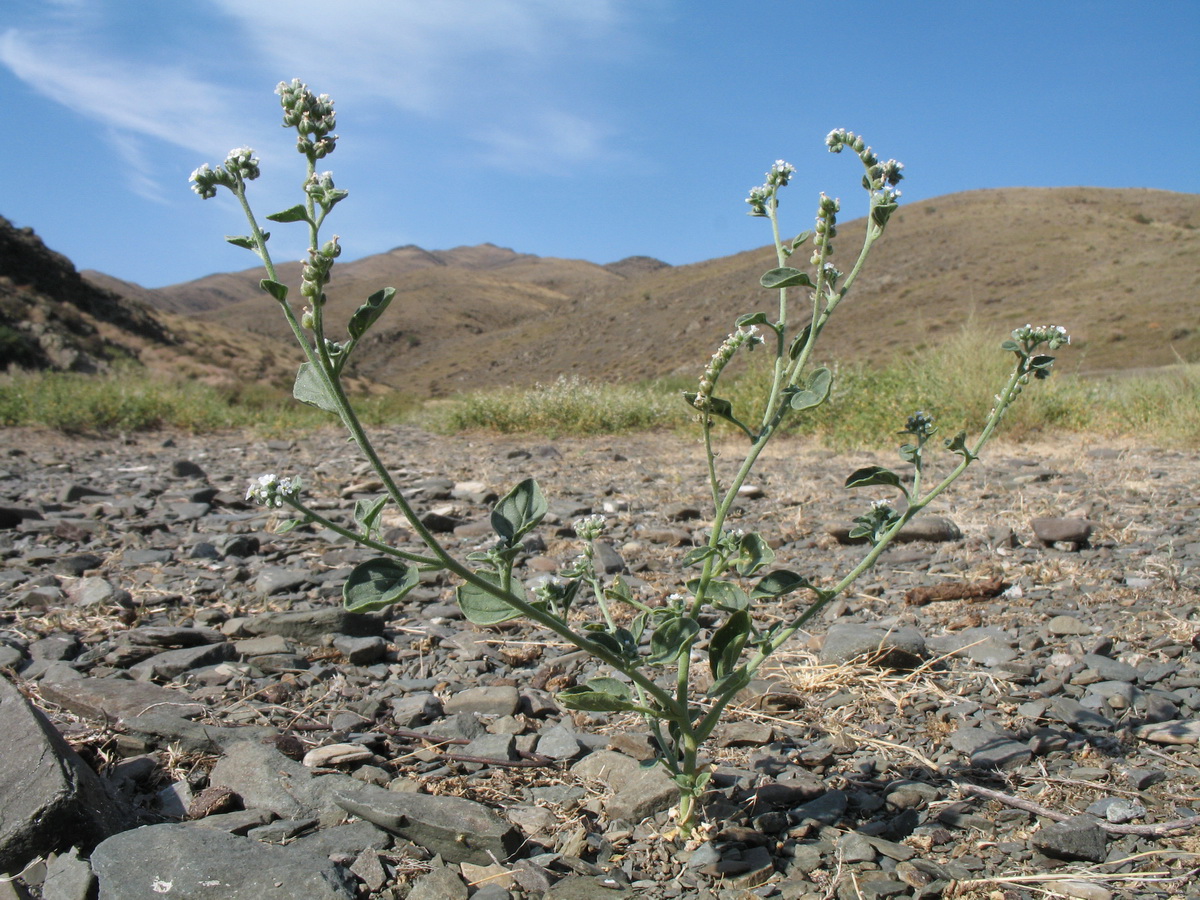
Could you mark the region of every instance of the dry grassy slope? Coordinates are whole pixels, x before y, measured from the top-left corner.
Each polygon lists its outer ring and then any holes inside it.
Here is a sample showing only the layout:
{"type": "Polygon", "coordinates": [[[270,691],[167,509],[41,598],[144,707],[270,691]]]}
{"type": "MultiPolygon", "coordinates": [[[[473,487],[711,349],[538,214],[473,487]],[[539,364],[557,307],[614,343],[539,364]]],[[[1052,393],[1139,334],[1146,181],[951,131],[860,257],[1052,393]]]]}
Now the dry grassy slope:
{"type": "MultiPolygon", "coordinates": [[[[902,206],[825,337],[823,358],[849,360],[931,346],[970,319],[1001,339],[1013,327],[1029,321],[1067,325],[1077,341],[1067,363],[1083,372],[1126,369],[1200,358],[1200,196],[1138,189],[986,189],[902,206]]],[[[526,384],[568,373],[625,380],[698,370],[740,313],[774,309],[775,295],[756,286],[760,273],[776,264],[769,247],[674,269],[636,258],[604,267],[581,261],[544,259],[484,245],[434,253],[410,246],[339,266],[331,294],[331,321],[343,320],[359,301],[385,283],[399,288],[397,299],[360,355],[360,373],[416,393],[438,395],[499,383],[526,384]]],[[[213,290],[247,298],[206,314],[229,326],[284,336],[275,305],[255,291],[257,272],[217,276],[155,292],[198,309],[215,302],[213,290]]],[[[862,221],[840,224],[835,261],[848,270],[857,251],[862,221]]],[[[844,200],[848,216],[862,200],[857,194],[844,200]]],[[[796,231],[810,223],[788,219],[796,231]]]]}

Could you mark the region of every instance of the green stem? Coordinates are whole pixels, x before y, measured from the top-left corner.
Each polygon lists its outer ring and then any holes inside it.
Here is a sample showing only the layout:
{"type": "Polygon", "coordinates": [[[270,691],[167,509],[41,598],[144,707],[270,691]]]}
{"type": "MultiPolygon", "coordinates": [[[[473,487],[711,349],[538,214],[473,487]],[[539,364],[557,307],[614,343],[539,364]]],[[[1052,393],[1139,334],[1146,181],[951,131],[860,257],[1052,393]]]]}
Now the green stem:
{"type": "Polygon", "coordinates": [[[363,546],[412,563],[433,568],[440,568],[439,560],[429,557],[401,550],[359,534],[321,515],[294,498],[284,497],[283,501],[310,520],[326,528],[363,546]]]}

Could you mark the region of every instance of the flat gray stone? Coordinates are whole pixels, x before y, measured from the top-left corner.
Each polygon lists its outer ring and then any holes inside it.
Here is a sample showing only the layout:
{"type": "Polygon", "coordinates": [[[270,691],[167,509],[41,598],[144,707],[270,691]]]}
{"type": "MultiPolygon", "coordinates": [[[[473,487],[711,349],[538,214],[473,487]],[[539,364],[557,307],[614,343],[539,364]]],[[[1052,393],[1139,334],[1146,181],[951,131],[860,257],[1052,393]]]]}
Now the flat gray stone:
{"type": "Polygon", "coordinates": [[[92,867],[100,882],[99,900],[148,900],[162,896],[186,900],[228,900],[237,896],[259,900],[353,900],[358,896],[354,880],[327,859],[297,849],[272,845],[219,831],[186,825],[162,824],[127,831],[100,843],[91,856],[92,867]]]}
{"type": "Polygon", "coordinates": [[[495,716],[513,715],[518,710],[520,699],[517,687],[506,685],[472,687],[455,693],[445,699],[443,705],[446,716],[464,713],[495,716]]]}
{"type": "Polygon", "coordinates": [[[307,644],[319,644],[325,636],[332,634],[355,636],[377,636],[383,633],[383,621],[381,617],[349,612],[337,606],[312,610],[287,612],[262,615],[248,619],[244,624],[245,631],[252,635],[275,634],[307,644]]]}
{"type": "Polygon", "coordinates": [[[301,763],[286,756],[273,747],[252,741],[240,741],[229,746],[225,754],[210,771],[209,780],[211,786],[229,788],[239,795],[246,807],[266,809],[285,819],[301,819],[318,816],[339,806],[332,794],[339,787],[360,784],[348,776],[336,774],[316,776],[301,763]]]}
{"type": "Polygon", "coordinates": [[[858,659],[865,660],[876,666],[906,669],[910,669],[920,665],[926,654],[925,640],[918,630],[910,626],[891,630],[868,624],[847,623],[830,626],[819,654],[821,662],[836,664],[858,659]]]}
{"type": "Polygon", "coordinates": [[[30,704],[7,679],[0,679],[0,787],[0,872],[16,872],[32,859],[76,844],[89,846],[128,824],[126,815],[108,797],[98,777],[69,746],[43,714],[30,704]]]}
{"type": "Polygon", "coordinates": [[[1092,523],[1086,519],[1075,517],[1041,517],[1031,519],[1031,526],[1037,538],[1045,544],[1052,544],[1062,542],[1067,543],[1086,544],[1093,529],[1092,523]]]}
{"type": "Polygon", "coordinates": [[[407,896],[407,900],[467,900],[468,888],[460,876],[449,867],[441,867],[427,873],[416,880],[407,896]]]}
{"type": "Polygon", "coordinates": [[[524,840],[519,831],[486,806],[463,798],[391,791],[371,784],[354,787],[346,786],[334,791],[334,800],[345,810],[442,856],[447,862],[489,865],[495,860],[503,861],[515,853],[524,840]]]}
{"type": "Polygon", "coordinates": [[[113,678],[79,678],[68,680],[51,680],[49,675],[40,682],[39,689],[45,698],[81,716],[94,719],[121,720],[153,711],[168,712],[176,716],[191,717],[202,715],[205,711],[205,705],[192,701],[184,692],[144,682],[113,678]]]}
{"type": "Polygon", "coordinates": [[[237,654],[233,644],[229,642],[216,643],[165,651],[140,662],[131,667],[130,671],[138,680],[145,681],[158,680],[169,681],[190,670],[217,664],[233,659],[237,654]]]}
{"type": "Polygon", "coordinates": [[[968,755],[972,765],[981,768],[1010,769],[1031,761],[1032,749],[1026,744],[1016,740],[1007,735],[983,728],[971,727],[959,729],[950,736],[949,743],[955,749],[968,755]]]}

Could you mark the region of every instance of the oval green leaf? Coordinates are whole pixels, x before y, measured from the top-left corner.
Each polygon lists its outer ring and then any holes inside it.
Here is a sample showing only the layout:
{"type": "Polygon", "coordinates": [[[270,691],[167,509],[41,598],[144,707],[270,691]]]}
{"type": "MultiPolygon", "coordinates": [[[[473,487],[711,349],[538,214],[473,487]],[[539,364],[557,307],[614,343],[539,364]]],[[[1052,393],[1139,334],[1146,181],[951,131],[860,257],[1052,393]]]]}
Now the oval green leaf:
{"type": "Polygon", "coordinates": [[[760,579],[751,592],[751,597],[755,599],[776,598],[800,589],[813,588],[811,582],[803,576],[787,570],[775,570],[760,579]]]}
{"type": "Polygon", "coordinates": [[[771,270],[763,274],[760,279],[760,284],[766,289],[781,289],[796,286],[812,287],[813,283],[808,275],[803,271],[789,267],[779,267],[771,270]]]}
{"type": "MultiPolygon", "coordinates": [[[[523,614],[502,598],[474,584],[464,583],[456,588],[456,600],[465,618],[476,625],[495,625],[519,617],[523,614]]],[[[524,588],[520,582],[512,581],[510,591],[521,600],[526,600],[524,588]]],[[[493,573],[481,572],[479,576],[499,587],[499,580],[493,573]]]]}
{"type": "Polygon", "coordinates": [[[689,617],[675,616],[659,625],[651,636],[650,645],[650,654],[646,661],[653,665],[665,665],[677,659],[699,632],[700,628],[699,623],[689,617]]]}
{"type": "Polygon", "coordinates": [[[384,557],[380,557],[360,564],[353,569],[343,586],[343,606],[350,612],[365,612],[383,609],[399,601],[419,583],[419,576],[416,568],[399,561],[384,557]]]}
{"type": "Polygon", "coordinates": [[[548,510],[548,504],[536,481],[531,478],[523,481],[512,489],[498,502],[491,515],[491,524],[494,531],[511,546],[540,522],[548,510]]]}
{"type": "Polygon", "coordinates": [[[845,483],[845,488],[853,488],[869,486],[889,486],[904,490],[899,475],[883,467],[874,465],[858,469],[848,476],[845,483]]]}
{"type": "Polygon", "coordinates": [[[743,609],[730,615],[726,622],[712,635],[708,649],[710,668],[714,679],[719,680],[734,671],[752,629],[751,619],[747,610],[743,609]]]}

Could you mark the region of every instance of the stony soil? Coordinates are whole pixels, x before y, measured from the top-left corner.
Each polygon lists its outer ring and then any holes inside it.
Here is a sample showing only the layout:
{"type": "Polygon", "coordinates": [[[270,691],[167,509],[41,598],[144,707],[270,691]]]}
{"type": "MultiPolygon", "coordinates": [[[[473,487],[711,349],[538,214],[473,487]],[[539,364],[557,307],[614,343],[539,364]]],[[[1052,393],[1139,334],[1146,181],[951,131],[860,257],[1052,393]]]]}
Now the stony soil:
{"type": "MultiPolygon", "coordinates": [[[[597,673],[595,665],[550,635],[517,623],[482,631],[461,620],[448,579],[432,575],[397,608],[374,618],[337,614],[348,568],[372,555],[310,528],[275,535],[282,516],[244,503],[247,480],[263,471],[303,477],[310,503],[338,519],[379,489],[337,432],[269,442],[245,435],[69,439],[46,432],[7,430],[0,467],[0,668],[82,755],[119,809],[105,833],[146,825],[73,852],[49,839],[9,864],[15,896],[86,899],[98,873],[101,898],[172,896],[278,896],[402,898],[855,898],[1199,897],[1200,836],[1200,453],[1091,441],[992,448],[937,510],[931,528],[896,547],[750,688],[707,750],[715,768],[704,834],[687,843],[672,828],[670,784],[660,770],[638,765],[652,753],[639,720],[562,711],[553,692],[597,673]]],[[[575,439],[476,436],[445,438],[400,428],[382,434],[379,448],[426,519],[459,554],[487,546],[489,503],[523,477],[536,476],[552,505],[520,568],[526,582],[552,573],[579,553],[569,524],[589,512],[607,516],[599,557],[651,603],[680,588],[675,563],[706,526],[700,447],[667,434],[575,439]]],[[[838,538],[871,498],[841,488],[850,470],[891,459],[786,441],[764,458],[734,524],[772,537],[781,564],[821,581],[846,570],[864,551],[838,538]]],[[[387,540],[411,547],[403,521],[387,517],[387,540]]],[[[792,610],[759,607],[763,622],[792,610]]]]}

